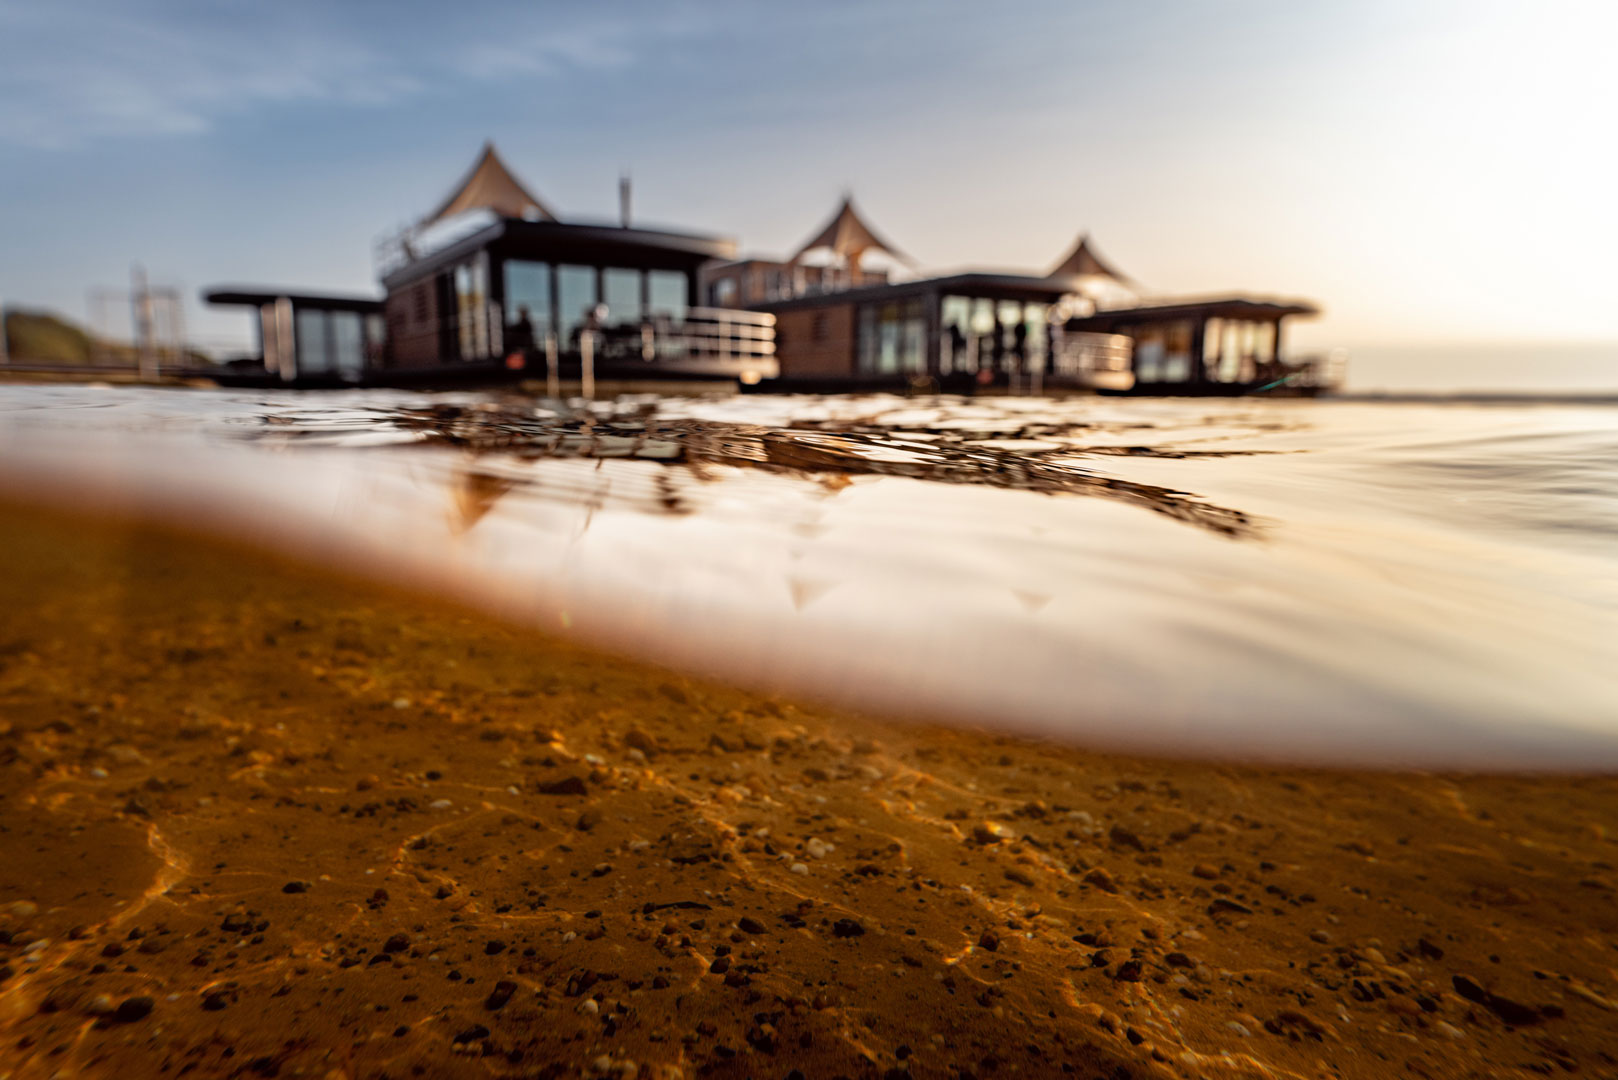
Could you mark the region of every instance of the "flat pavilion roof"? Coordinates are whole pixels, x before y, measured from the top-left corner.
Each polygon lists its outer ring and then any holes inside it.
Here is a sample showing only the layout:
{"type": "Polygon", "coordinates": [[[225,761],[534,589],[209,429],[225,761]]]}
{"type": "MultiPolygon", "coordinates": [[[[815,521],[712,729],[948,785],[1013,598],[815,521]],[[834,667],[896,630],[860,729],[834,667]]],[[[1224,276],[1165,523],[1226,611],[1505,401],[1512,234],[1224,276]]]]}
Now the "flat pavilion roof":
{"type": "Polygon", "coordinates": [[[768,312],[787,311],[843,304],[893,300],[935,293],[987,298],[1054,302],[1070,290],[1067,283],[1029,275],[972,272],[816,293],[782,300],[749,305],[754,309],[768,312]]]}
{"type": "Polygon", "coordinates": [[[1296,315],[1303,316],[1320,314],[1317,305],[1297,300],[1258,299],[1238,296],[1218,297],[1188,299],[1099,310],[1088,316],[1078,316],[1068,321],[1067,326],[1076,329],[1100,329],[1123,324],[1146,321],[1157,322],[1183,318],[1217,318],[1267,320],[1296,315]]]}
{"type": "Polygon", "coordinates": [[[518,248],[529,245],[555,260],[575,259],[584,264],[608,264],[616,256],[629,260],[660,255],[695,264],[711,259],[733,259],[736,254],[735,242],[725,237],[610,225],[580,224],[501,217],[490,224],[397,268],[383,279],[384,286],[390,288],[457,261],[499,240],[518,248]]]}
{"type": "Polygon", "coordinates": [[[286,298],[296,306],[334,310],[345,310],[366,313],[382,311],[382,301],[378,298],[336,294],[321,294],[263,288],[225,286],[205,290],[201,297],[209,304],[258,306],[286,298]]]}

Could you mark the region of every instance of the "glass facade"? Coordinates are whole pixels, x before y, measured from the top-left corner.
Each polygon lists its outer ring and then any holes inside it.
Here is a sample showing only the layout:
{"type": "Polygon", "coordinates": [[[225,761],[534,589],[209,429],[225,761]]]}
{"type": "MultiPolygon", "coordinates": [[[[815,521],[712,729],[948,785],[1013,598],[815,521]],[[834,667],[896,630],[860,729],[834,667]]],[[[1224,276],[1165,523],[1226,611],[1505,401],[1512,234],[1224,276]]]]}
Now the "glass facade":
{"type": "Polygon", "coordinates": [[[994,370],[996,353],[995,321],[993,304],[990,300],[979,298],[971,301],[971,313],[967,349],[971,362],[970,370],[994,370]]]}
{"type": "MultiPolygon", "coordinates": [[[[936,373],[942,375],[996,371],[1021,374],[1050,369],[1050,305],[1044,302],[947,295],[937,298],[936,373]]],[[[857,368],[861,374],[927,374],[929,370],[929,296],[909,299],[859,305],[857,317],[857,368]]]]}
{"type": "Polygon", "coordinates": [[[1035,302],[1029,302],[1024,305],[1024,331],[1023,372],[1046,371],[1049,365],[1049,305],[1035,302]]]}
{"type": "Polygon", "coordinates": [[[454,268],[454,283],[458,356],[463,362],[487,358],[490,353],[489,329],[487,322],[487,259],[481,255],[454,268]]]}
{"type": "Polygon", "coordinates": [[[1168,323],[1139,325],[1120,329],[1134,338],[1134,372],[1139,383],[1164,382],[1174,383],[1190,381],[1193,377],[1191,348],[1194,328],[1190,320],[1183,320],[1168,323]]]}
{"type": "Polygon", "coordinates": [[[562,265],[557,268],[558,282],[558,309],[556,315],[560,343],[564,351],[577,348],[577,334],[584,325],[589,313],[599,302],[597,291],[597,272],[594,267],[562,265]]]}
{"type": "Polygon", "coordinates": [[[297,372],[301,375],[329,374],[333,371],[332,352],[328,331],[326,311],[317,309],[298,309],[295,320],[296,362],[297,372]]]}
{"type": "Polygon", "coordinates": [[[685,271],[568,265],[554,266],[541,262],[508,259],[504,264],[505,301],[504,308],[508,351],[522,345],[539,349],[554,326],[562,349],[577,348],[577,336],[590,310],[601,304],[606,306],[605,328],[637,328],[649,317],[665,317],[681,323],[688,313],[688,275],[685,271]],[[556,298],[556,311],[552,311],[553,288],[556,298]]]}
{"type": "Polygon", "coordinates": [[[1164,336],[1164,353],[1162,373],[1163,382],[1184,382],[1193,379],[1191,347],[1193,337],[1193,324],[1189,321],[1178,321],[1167,325],[1164,336]]]}
{"type": "Polygon", "coordinates": [[[541,348],[552,326],[551,300],[552,268],[548,263],[509,260],[504,263],[504,289],[505,347],[507,351],[524,351],[541,348]]]}
{"type": "Polygon", "coordinates": [[[1203,365],[1209,379],[1220,382],[1247,382],[1259,377],[1264,367],[1276,358],[1276,327],[1274,323],[1214,318],[1209,318],[1204,325],[1203,348],[1203,365]]]}
{"type": "Polygon", "coordinates": [[[859,314],[859,368],[863,374],[925,374],[927,369],[926,356],[926,316],[924,300],[917,298],[904,301],[862,305],[859,314]]]}
{"type": "Polygon", "coordinates": [[[637,269],[607,268],[602,271],[602,301],[607,308],[606,325],[618,327],[638,326],[643,318],[642,289],[642,272],[637,269]]]}
{"type": "MultiPolygon", "coordinates": [[[[367,317],[357,312],[304,307],[296,309],[294,334],[296,371],[300,375],[336,375],[349,379],[357,379],[367,366],[367,317]]],[[[380,343],[382,334],[378,330],[371,341],[380,343]]]]}
{"type": "Polygon", "coordinates": [[[968,298],[957,296],[947,296],[942,299],[940,313],[940,341],[939,364],[940,374],[950,374],[956,372],[972,372],[977,370],[976,353],[968,348],[970,333],[971,302],[968,298]]]}
{"type": "Polygon", "coordinates": [[[328,314],[332,351],[331,358],[337,373],[344,378],[357,379],[365,367],[365,346],[362,316],[358,312],[344,311],[333,311],[328,314]]]}
{"type": "Polygon", "coordinates": [[[648,272],[648,314],[652,316],[667,316],[676,321],[684,321],[688,304],[688,288],[687,275],[682,271],[654,270],[648,272]]]}

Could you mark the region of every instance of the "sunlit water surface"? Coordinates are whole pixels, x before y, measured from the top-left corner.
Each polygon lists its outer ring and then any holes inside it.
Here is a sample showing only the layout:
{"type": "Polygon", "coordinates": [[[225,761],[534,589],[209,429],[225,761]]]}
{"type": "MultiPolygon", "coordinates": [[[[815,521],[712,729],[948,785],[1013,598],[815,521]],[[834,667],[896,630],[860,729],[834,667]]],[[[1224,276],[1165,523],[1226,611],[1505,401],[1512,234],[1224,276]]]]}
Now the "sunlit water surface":
{"type": "Polygon", "coordinates": [[[1613,768],[1618,756],[1618,404],[1519,404],[848,397],[629,398],[574,407],[484,394],[285,393],[62,387],[0,387],[0,491],[183,519],[377,574],[410,576],[524,621],[704,673],[900,714],[1051,733],[1102,748],[1344,764],[1613,768]]]}

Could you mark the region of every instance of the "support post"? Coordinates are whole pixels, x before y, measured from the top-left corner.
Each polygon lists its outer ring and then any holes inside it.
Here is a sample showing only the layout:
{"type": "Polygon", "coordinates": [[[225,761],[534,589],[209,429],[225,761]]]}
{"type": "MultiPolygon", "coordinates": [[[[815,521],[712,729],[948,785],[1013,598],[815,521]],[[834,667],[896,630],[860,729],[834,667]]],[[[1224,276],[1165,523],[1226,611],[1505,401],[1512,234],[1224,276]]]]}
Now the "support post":
{"type": "Polygon", "coordinates": [[[560,396],[558,348],[558,341],[555,330],[546,332],[544,346],[545,350],[547,377],[547,397],[551,400],[558,400],[560,396]]]}
{"type": "Polygon", "coordinates": [[[581,361],[581,393],[586,400],[593,400],[595,391],[594,368],[594,347],[595,331],[586,328],[580,335],[581,361]]]}

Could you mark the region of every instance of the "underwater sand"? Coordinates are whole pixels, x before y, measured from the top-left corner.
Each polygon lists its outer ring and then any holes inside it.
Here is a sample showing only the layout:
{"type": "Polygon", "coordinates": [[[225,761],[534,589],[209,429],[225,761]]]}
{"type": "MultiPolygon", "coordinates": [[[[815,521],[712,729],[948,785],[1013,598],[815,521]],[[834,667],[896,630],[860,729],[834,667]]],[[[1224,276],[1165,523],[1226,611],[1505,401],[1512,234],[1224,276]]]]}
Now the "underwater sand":
{"type": "Polygon", "coordinates": [[[1130,759],[966,730],[906,726],[765,698],[604,655],[407,592],[360,584],[242,548],[148,526],[4,504],[0,635],[0,1076],[639,1077],[927,1076],[1426,1077],[1618,1074],[1618,780],[1341,773],[1130,759]]]}

